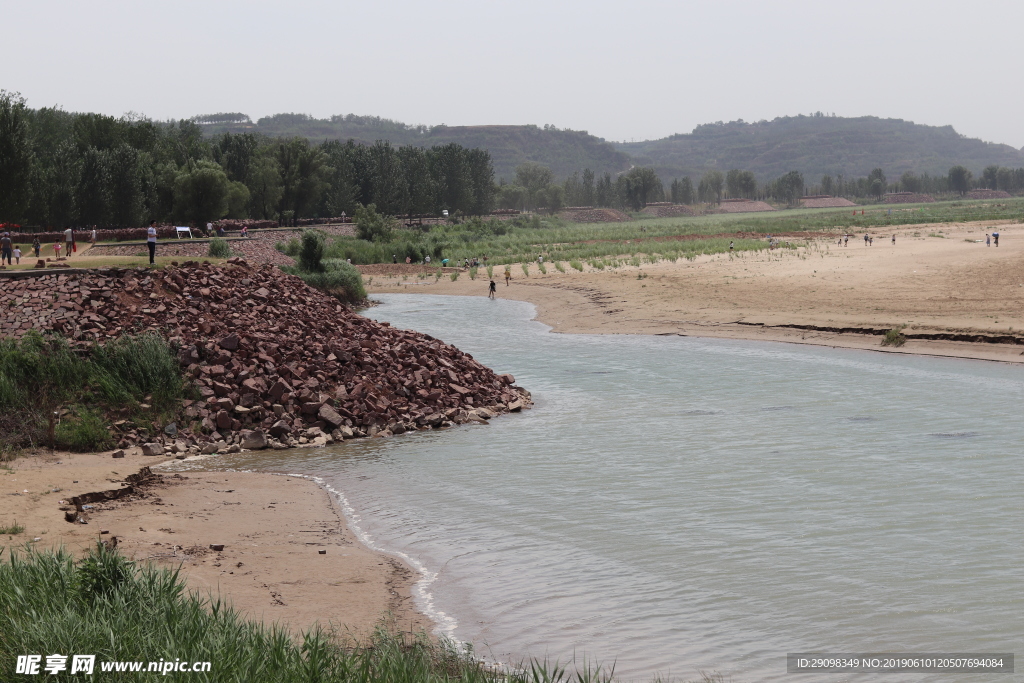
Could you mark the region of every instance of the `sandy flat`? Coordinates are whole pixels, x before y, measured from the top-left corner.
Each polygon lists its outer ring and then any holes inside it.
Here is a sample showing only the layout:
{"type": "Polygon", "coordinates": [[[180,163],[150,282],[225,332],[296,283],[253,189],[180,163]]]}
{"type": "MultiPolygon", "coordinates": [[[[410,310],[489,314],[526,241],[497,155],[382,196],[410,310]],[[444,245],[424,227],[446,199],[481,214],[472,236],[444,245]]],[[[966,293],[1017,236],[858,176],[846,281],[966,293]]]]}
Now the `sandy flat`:
{"type": "MultiPolygon", "coordinates": [[[[836,245],[836,236],[794,240],[798,248],[700,257],[693,261],[664,262],[611,269],[558,272],[549,262],[543,275],[533,263],[527,278],[519,265],[512,266],[512,283],[505,286],[502,265],[494,270],[499,297],[530,301],[538,307],[538,319],[560,332],[580,333],[671,334],[773,340],[870,349],[1024,362],[1024,226],[998,222],[913,226],[896,230],[896,245],[891,244],[892,231],[869,230],[874,246],[864,246],[863,233],[853,236],[846,247],[836,245]],[[880,347],[881,331],[902,326],[906,335],[955,335],[962,338],[1016,338],[1019,343],[987,343],[913,338],[900,348],[880,347]],[[1001,235],[999,248],[984,246],[985,234],[997,228],[1001,235]]],[[[464,272],[457,281],[375,276],[369,292],[416,292],[486,297],[488,280],[482,267],[474,281],[464,272]]]]}
{"type": "Polygon", "coordinates": [[[66,523],[61,503],[81,493],[118,489],[126,476],[166,459],[143,456],[132,448],[124,459],[112,459],[110,454],[64,454],[23,457],[0,471],[0,527],[16,521],[26,528],[20,535],[0,537],[0,545],[65,546],[81,553],[98,540],[118,539],[117,547],[128,557],[171,567],[181,566],[190,587],[227,598],[234,606],[265,623],[284,623],[298,633],[317,622],[358,638],[365,638],[386,613],[391,613],[398,628],[411,632],[430,631],[432,624],[415,610],[409,589],[419,577],[400,560],[368,550],[357,541],[326,491],[309,480],[294,477],[238,472],[161,473],[162,480],[132,500],[98,503],[88,514],[88,524],[66,523]],[[224,544],[223,551],[210,550],[210,544],[224,544]]]}

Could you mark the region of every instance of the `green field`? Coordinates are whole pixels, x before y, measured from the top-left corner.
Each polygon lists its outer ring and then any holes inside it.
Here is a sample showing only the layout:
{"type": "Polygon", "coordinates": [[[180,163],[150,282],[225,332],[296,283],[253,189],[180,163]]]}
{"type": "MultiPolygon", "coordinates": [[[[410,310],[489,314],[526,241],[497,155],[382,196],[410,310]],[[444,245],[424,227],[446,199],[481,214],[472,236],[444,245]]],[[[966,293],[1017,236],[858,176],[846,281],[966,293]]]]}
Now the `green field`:
{"type": "MultiPolygon", "coordinates": [[[[1005,200],[975,200],[906,205],[879,205],[846,209],[793,209],[767,213],[727,214],[672,218],[643,218],[621,223],[577,224],[550,217],[509,222],[472,220],[458,225],[437,226],[426,232],[407,230],[396,231],[388,242],[370,242],[352,237],[337,237],[329,243],[325,256],[365,264],[390,262],[394,256],[402,263],[407,256],[419,263],[429,253],[434,264],[447,257],[456,266],[468,258],[487,256],[489,264],[498,265],[534,261],[542,254],[546,261],[645,260],[692,258],[701,255],[727,252],[732,241],[737,252],[767,248],[765,236],[812,232],[860,232],[869,228],[883,228],[925,224],[948,224],[988,220],[1024,221],[1024,197],[1005,200]]],[[[298,240],[279,247],[291,255],[297,254],[298,240]]]]}

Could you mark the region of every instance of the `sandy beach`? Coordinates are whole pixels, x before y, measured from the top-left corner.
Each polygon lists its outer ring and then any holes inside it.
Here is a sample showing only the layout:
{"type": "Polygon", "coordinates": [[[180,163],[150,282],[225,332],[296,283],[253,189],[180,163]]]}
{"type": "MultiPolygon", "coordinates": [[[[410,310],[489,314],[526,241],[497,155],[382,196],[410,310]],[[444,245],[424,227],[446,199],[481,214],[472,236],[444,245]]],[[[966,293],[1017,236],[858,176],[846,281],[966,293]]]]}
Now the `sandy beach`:
{"type": "MultiPolygon", "coordinates": [[[[512,266],[512,282],[506,286],[501,265],[494,269],[499,297],[528,301],[537,306],[537,318],[561,333],[670,334],[777,341],[1024,363],[1024,226],[995,221],[965,224],[918,225],[891,231],[869,230],[874,245],[865,247],[862,233],[852,236],[847,247],[836,245],[838,234],[814,239],[792,238],[796,248],[697,257],[694,261],[667,262],[579,272],[564,264],[564,274],[547,262],[545,275],[532,263],[527,277],[519,265],[512,266]],[[901,326],[909,341],[899,348],[880,346],[884,331],[901,326]],[[999,247],[986,247],[985,236],[995,230],[1001,234],[999,247]]],[[[383,271],[367,266],[368,292],[413,292],[471,296],[487,296],[486,270],[481,267],[474,281],[464,271],[456,281],[416,278],[422,267],[397,265],[383,271]]]]}
{"type": "Polygon", "coordinates": [[[158,465],[168,458],[142,456],[137,448],[128,450],[124,459],[113,459],[110,454],[45,454],[19,458],[0,470],[0,527],[16,522],[26,528],[19,534],[0,537],[0,545],[47,547],[63,546],[82,554],[98,540],[117,539],[117,547],[129,558],[181,569],[192,589],[220,595],[249,616],[267,623],[285,623],[296,633],[317,623],[336,628],[344,637],[365,638],[388,612],[399,629],[409,632],[431,631],[432,623],[416,611],[410,591],[418,575],[398,559],[371,551],[358,542],[326,490],[304,478],[245,472],[162,472],[158,465]],[[75,495],[121,488],[126,477],[147,466],[157,475],[135,495],[123,499],[93,503],[84,524],[65,522],[65,511],[75,509],[67,503],[75,495]],[[211,550],[212,544],[224,544],[221,551],[211,550]]]}

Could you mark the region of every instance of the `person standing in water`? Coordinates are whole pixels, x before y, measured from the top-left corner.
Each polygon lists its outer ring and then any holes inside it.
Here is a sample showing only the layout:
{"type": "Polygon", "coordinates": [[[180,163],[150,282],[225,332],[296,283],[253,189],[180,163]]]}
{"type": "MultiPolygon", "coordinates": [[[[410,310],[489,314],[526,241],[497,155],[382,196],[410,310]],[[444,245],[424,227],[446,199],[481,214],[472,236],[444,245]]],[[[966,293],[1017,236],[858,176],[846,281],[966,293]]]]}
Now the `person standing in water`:
{"type": "Polygon", "coordinates": [[[496,296],[496,284],[493,279],[489,281],[489,298],[493,300],[496,296]]]}

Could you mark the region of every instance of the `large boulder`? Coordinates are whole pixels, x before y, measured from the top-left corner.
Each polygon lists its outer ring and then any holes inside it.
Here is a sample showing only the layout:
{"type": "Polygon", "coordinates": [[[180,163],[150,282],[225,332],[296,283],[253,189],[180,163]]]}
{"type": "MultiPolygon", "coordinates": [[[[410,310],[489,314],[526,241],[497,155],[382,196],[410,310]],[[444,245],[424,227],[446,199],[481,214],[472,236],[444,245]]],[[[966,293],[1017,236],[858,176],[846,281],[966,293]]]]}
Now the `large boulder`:
{"type": "Polygon", "coordinates": [[[164,450],[162,445],[158,443],[146,443],[142,445],[142,454],[145,456],[158,456],[164,454],[164,450]]]}
{"type": "Polygon", "coordinates": [[[267,448],[268,444],[265,433],[261,430],[242,430],[240,448],[251,450],[259,450],[267,448]]]}

